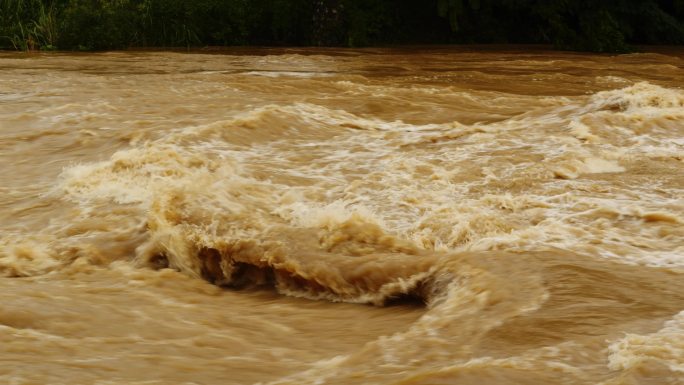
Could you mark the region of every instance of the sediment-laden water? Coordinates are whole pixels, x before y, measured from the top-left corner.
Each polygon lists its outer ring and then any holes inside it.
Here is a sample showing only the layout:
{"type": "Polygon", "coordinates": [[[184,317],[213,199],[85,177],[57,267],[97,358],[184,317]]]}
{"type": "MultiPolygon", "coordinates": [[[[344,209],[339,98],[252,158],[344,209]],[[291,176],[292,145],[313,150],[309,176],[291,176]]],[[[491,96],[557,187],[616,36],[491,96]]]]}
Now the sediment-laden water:
{"type": "Polygon", "coordinates": [[[684,384],[684,51],[613,56],[502,50],[407,49],[403,50],[244,50],[219,53],[0,54],[0,384],[559,384],[684,384]]]}

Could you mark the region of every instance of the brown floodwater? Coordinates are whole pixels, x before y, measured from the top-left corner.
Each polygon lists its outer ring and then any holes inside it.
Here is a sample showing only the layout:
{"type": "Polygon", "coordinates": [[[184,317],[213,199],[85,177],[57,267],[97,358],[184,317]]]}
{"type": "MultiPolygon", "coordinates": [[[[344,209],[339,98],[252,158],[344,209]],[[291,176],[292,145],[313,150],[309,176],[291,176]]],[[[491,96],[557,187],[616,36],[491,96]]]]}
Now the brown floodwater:
{"type": "Polygon", "coordinates": [[[140,384],[600,384],[605,385],[684,384],[684,49],[616,56],[504,49],[437,48],[427,49],[240,49],[214,53],[122,52],[87,54],[0,53],[0,384],[140,384]]]}

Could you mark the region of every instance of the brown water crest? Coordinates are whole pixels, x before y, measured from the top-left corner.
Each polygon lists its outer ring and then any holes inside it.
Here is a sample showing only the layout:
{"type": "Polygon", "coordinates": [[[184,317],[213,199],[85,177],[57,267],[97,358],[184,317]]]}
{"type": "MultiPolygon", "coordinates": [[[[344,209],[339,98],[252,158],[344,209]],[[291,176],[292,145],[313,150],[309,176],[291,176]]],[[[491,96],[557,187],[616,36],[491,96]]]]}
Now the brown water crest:
{"type": "Polygon", "coordinates": [[[272,49],[200,53],[0,54],[0,384],[684,384],[684,89],[684,51],[608,56],[536,51],[445,49],[378,50],[272,49]]]}

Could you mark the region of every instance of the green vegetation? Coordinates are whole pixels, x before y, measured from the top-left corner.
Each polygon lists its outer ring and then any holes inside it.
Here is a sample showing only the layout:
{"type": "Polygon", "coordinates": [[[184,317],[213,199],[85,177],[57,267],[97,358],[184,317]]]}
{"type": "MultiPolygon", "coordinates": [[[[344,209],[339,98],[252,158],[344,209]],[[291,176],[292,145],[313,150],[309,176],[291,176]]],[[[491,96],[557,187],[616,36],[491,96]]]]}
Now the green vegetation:
{"type": "Polygon", "coordinates": [[[684,44],[684,0],[349,0],[0,0],[0,48],[23,50],[95,50],[137,47],[198,47],[210,45],[313,45],[358,46],[391,44],[462,43],[537,43],[554,44],[557,48],[606,52],[625,52],[633,44],[684,44]]]}

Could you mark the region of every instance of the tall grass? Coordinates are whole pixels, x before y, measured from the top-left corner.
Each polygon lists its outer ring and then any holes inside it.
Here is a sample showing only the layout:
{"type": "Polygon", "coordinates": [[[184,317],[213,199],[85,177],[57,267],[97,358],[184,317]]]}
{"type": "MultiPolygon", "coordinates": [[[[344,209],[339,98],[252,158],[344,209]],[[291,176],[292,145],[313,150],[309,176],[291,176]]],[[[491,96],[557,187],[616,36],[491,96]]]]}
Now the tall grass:
{"type": "Polygon", "coordinates": [[[34,39],[41,49],[47,49],[51,50],[56,49],[58,40],[59,28],[56,8],[54,4],[45,5],[41,1],[37,19],[31,23],[31,35],[34,39]]]}
{"type": "Polygon", "coordinates": [[[0,47],[8,48],[8,45],[17,50],[55,49],[58,39],[59,27],[57,19],[57,10],[54,4],[36,0],[0,0],[0,47]]]}

